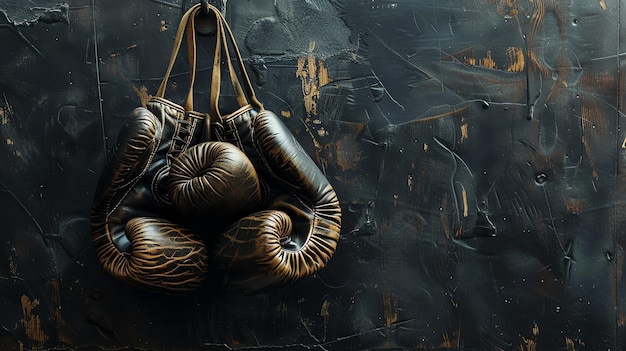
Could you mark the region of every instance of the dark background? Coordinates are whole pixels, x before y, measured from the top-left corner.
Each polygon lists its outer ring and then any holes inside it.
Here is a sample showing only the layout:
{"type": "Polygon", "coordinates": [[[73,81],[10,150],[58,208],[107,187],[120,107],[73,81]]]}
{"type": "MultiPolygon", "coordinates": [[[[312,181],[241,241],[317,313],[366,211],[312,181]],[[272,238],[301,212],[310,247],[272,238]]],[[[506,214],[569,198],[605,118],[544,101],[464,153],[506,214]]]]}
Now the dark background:
{"type": "MultiPolygon", "coordinates": [[[[128,113],[156,90],[165,70],[178,20],[194,2],[178,0],[72,0],[68,2],[0,0],[0,279],[0,350],[76,349],[201,350],[260,349],[292,350],[431,349],[454,350],[626,350],[623,268],[624,264],[626,134],[620,129],[624,119],[624,9],[619,0],[257,0],[217,1],[234,31],[262,102],[280,116],[338,191],[343,211],[342,239],[335,256],[321,273],[290,287],[263,295],[249,296],[227,293],[212,281],[188,297],[157,296],[119,284],[101,269],[91,243],[89,212],[94,189],[109,150],[128,113]]],[[[211,38],[205,39],[201,59],[196,109],[207,111],[211,38]]],[[[167,88],[173,101],[185,95],[186,63],[182,59],[173,70],[177,88],[167,88]]]]}

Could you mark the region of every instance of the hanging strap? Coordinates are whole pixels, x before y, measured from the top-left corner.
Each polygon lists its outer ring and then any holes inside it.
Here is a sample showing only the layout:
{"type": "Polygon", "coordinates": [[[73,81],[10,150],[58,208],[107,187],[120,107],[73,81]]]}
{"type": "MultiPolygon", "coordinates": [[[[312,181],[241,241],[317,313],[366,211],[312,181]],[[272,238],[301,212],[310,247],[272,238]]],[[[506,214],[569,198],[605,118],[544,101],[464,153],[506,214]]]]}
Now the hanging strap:
{"type": "MultiPolygon", "coordinates": [[[[226,28],[227,24],[225,20],[222,20],[220,24],[222,25],[222,36],[221,36],[223,48],[226,55],[226,60],[228,68],[229,76],[234,93],[241,108],[249,104],[247,99],[242,89],[237,75],[232,63],[232,60],[230,54],[230,49],[228,45],[226,28]]],[[[250,91],[247,92],[250,93],[250,91]]]]}
{"type": "Polygon", "coordinates": [[[221,120],[221,115],[219,111],[218,105],[221,87],[221,51],[222,45],[220,39],[223,35],[222,17],[220,12],[216,10],[213,6],[209,4],[209,9],[216,15],[216,41],[212,74],[210,97],[210,111],[211,115],[218,120],[221,120]]]}
{"type": "Polygon", "coordinates": [[[186,36],[187,40],[189,63],[189,70],[190,76],[188,93],[183,107],[187,111],[193,111],[193,87],[195,82],[196,70],[196,47],[195,24],[195,18],[202,5],[198,4],[190,8],[182,17],[177,30],[171,55],[167,70],[157,91],[156,96],[160,98],[164,98],[166,88],[170,75],[179,52],[183,37],[186,36]]]}
{"type": "Polygon", "coordinates": [[[216,19],[217,40],[216,45],[213,66],[211,89],[210,104],[211,115],[221,120],[222,116],[219,110],[219,102],[221,87],[221,51],[223,50],[225,54],[231,84],[240,108],[251,104],[259,110],[263,110],[263,106],[256,97],[255,93],[245,67],[240,53],[231,30],[223,16],[219,10],[210,4],[209,7],[210,11],[214,12],[216,19]],[[239,69],[243,78],[245,93],[242,89],[240,82],[230,56],[229,39],[236,54],[239,69]]]}
{"type": "MultiPolygon", "coordinates": [[[[239,91],[241,91],[240,85],[234,68],[230,59],[226,35],[227,33],[233,49],[236,55],[237,63],[243,79],[244,87],[253,106],[259,110],[263,110],[263,105],[257,98],[250,79],[246,69],[239,49],[231,29],[224,18],[222,22],[225,29],[223,40],[226,49],[231,79],[233,86],[239,86],[239,91]]],[[[243,92],[240,93],[243,95],[243,92]]]]}

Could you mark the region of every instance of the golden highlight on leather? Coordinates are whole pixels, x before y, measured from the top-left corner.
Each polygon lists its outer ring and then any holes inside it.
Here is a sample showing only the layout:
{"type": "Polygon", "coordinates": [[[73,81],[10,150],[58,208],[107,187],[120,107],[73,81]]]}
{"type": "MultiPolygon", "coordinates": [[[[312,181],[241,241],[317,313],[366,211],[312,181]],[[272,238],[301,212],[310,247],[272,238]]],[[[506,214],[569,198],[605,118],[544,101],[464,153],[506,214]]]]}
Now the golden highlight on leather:
{"type": "MultiPolygon", "coordinates": [[[[104,269],[114,277],[133,286],[164,294],[176,294],[188,292],[200,286],[208,271],[208,251],[202,238],[172,216],[173,211],[169,199],[168,180],[171,162],[191,146],[202,141],[205,114],[193,112],[193,99],[188,96],[183,107],[163,98],[164,87],[142,107],[136,109],[127,117],[127,122],[118,135],[113,152],[101,175],[92,206],[92,235],[97,256],[104,269]]],[[[176,58],[183,34],[193,37],[193,21],[197,7],[185,14],[177,34],[172,60],[176,58]]],[[[195,44],[189,51],[191,69],[195,71],[195,44]]],[[[193,89],[194,74],[190,78],[190,97],[193,89]]],[[[172,68],[168,69],[162,88],[165,84],[172,68]]]]}
{"type": "Polygon", "coordinates": [[[155,290],[169,292],[184,292],[196,288],[203,279],[207,269],[207,251],[201,238],[193,232],[167,220],[156,218],[138,217],[129,220],[126,226],[126,232],[132,243],[132,255],[129,260],[127,281],[131,283],[139,281],[150,286],[155,290]]]}
{"type": "Polygon", "coordinates": [[[196,63],[196,48],[194,18],[200,6],[196,5],[184,15],[179,26],[167,71],[156,95],[148,101],[145,108],[137,108],[129,115],[127,123],[118,136],[112,156],[102,173],[93,203],[92,216],[93,237],[97,255],[104,269],[118,279],[134,286],[165,294],[183,293],[197,288],[211,269],[218,273],[227,287],[255,293],[286,286],[316,273],[328,263],[337,248],[341,229],[341,208],[333,187],[276,114],[265,109],[256,97],[232,32],[219,11],[209,5],[217,20],[216,47],[212,75],[210,103],[211,117],[193,110],[193,91],[196,63]],[[184,36],[187,37],[190,72],[189,91],[183,107],[164,98],[167,82],[184,36]],[[232,87],[240,107],[231,113],[222,114],[218,107],[220,95],[222,54],[224,55],[232,87]],[[237,64],[231,62],[231,50],[237,64]]]}
{"type": "Polygon", "coordinates": [[[192,147],[175,160],[170,170],[170,196],[173,203],[182,212],[193,213],[216,216],[235,216],[247,213],[259,205],[261,198],[260,187],[257,174],[253,166],[244,153],[232,144],[221,142],[206,142],[192,147]]]}
{"type": "Polygon", "coordinates": [[[224,130],[218,137],[224,138],[235,135],[241,138],[241,145],[262,178],[268,182],[270,190],[269,200],[264,206],[267,210],[249,215],[230,226],[213,248],[215,268],[222,273],[224,283],[228,286],[250,292],[260,292],[294,283],[317,272],[325,266],[334,254],[339,240],[341,225],[341,209],[335,191],[317,166],[275,114],[267,110],[258,112],[249,109],[244,113],[226,120],[215,131],[224,130]],[[254,131],[254,138],[246,137],[246,131],[254,131]],[[229,125],[238,130],[223,129],[229,125]]]}
{"type": "Polygon", "coordinates": [[[264,109],[262,104],[257,100],[232,32],[219,11],[213,10],[218,20],[217,33],[223,47],[216,48],[211,91],[211,113],[214,118],[211,125],[211,139],[232,143],[239,147],[250,160],[266,187],[262,188],[264,201],[261,211],[248,215],[232,224],[216,241],[213,251],[215,269],[221,274],[225,285],[252,293],[265,291],[290,284],[316,273],[326,265],[335,252],[339,239],[341,227],[341,209],[335,191],[315,163],[299,144],[275,113],[264,109]],[[225,53],[230,79],[241,109],[229,114],[222,114],[218,108],[220,76],[220,54],[225,53]],[[239,70],[238,75],[231,61],[231,49],[234,54],[239,70]]]}
{"type": "MultiPolygon", "coordinates": [[[[166,165],[166,153],[170,151],[170,145],[162,140],[171,128],[162,125],[153,113],[144,108],[137,108],[129,117],[129,121],[118,137],[113,157],[103,172],[93,205],[92,214],[92,229],[96,253],[104,269],[115,277],[131,285],[157,292],[168,294],[183,293],[197,288],[205,278],[208,268],[208,252],[201,237],[180,225],[166,220],[167,211],[158,211],[159,202],[151,192],[151,183],[157,170],[166,165]]],[[[176,121],[170,114],[164,120],[175,125],[176,121]]],[[[178,111],[175,116],[182,119],[185,114],[178,111]]],[[[153,100],[148,106],[160,105],[153,100]]]]}

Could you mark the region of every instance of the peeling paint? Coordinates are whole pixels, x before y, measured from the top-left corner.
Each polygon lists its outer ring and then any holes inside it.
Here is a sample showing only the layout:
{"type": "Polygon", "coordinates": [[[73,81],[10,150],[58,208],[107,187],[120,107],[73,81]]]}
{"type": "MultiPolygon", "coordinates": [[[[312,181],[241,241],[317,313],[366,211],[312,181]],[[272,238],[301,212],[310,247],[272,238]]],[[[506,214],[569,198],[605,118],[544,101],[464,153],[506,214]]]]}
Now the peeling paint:
{"type": "Polygon", "coordinates": [[[287,110],[281,110],[280,113],[281,116],[287,119],[290,119],[292,116],[291,111],[287,110]]]}
{"type": "Polygon", "coordinates": [[[2,120],[2,124],[4,124],[8,123],[8,119],[9,117],[13,117],[14,113],[13,107],[12,106],[9,102],[5,94],[3,93],[4,106],[0,108],[2,120]]]}
{"type": "Polygon", "coordinates": [[[576,215],[580,215],[583,211],[583,207],[584,205],[582,200],[581,199],[571,198],[566,198],[565,201],[565,206],[567,213],[576,215]]]}
{"type": "Polygon", "coordinates": [[[147,87],[142,85],[142,86],[138,88],[134,85],[132,87],[133,90],[139,98],[142,106],[145,107],[149,100],[150,100],[151,96],[148,92],[148,91],[147,87]]]}
{"type": "Polygon", "coordinates": [[[585,344],[582,340],[569,338],[570,337],[566,337],[565,340],[565,350],[570,351],[577,351],[577,346],[585,346],[585,344]]]}
{"type": "Polygon", "coordinates": [[[454,348],[452,347],[457,348],[461,346],[460,330],[457,330],[453,332],[451,337],[447,332],[443,332],[443,342],[438,346],[441,348],[447,349],[454,348]]]}
{"type": "Polygon", "coordinates": [[[532,334],[533,335],[527,338],[523,336],[520,335],[521,341],[520,347],[520,351],[537,351],[537,338],[539,334],[539,328],[536,322],[535,322],[531,330],[532,334]]]}
{"type": "MultiPolygon", "coordinates": [[[[491,50],[487,50],[483,58],[478,59],[474,48],[470,47],[451,55],[452,57],[469,65],[474,66],[479,66],[492,69],[500,69],[497,63],[493,58],[491,50]]],[[[518,47],[509,47],[506,51],[509,60],[508,65],[502,65],[503,69],[509,72],[520,72],[524,71],[526,63],[525,55],[523,49],[518,47]]]]}
{"type": "Polygon", "coordinates": [[[60,282],[55,279],[50,282],[52,293],[52,300],[54,304],[54,309],[52,312],[56,326],[57,334],[58,341],[63,345],[71,345],[72,341],[69,335],[69,328],[67,324],[62,317],[62,308],[61,301],[60,282]]]}
{"type": "Polygon", "coordinates": [[[518,1],[519,0],[489,0],[489,3],[494,4],[492,3],[497,3],[497,11],[499,15],[514,17],[518,15],[520,11],[520,7],[518,1]]]}
{"type": "Polygon", "coordinates": [[[469,124],[465,123],[460,126],[461,132],[461,137],[460,142],[462,143],[469,138],[468,125],[469,124]]]}
{"type": "Polygon", "coordinates": [[[0,12],[4,13],[9,22],[16,26],[27,26],[34,25],[40,22],[45,24],[60,23],[64,23],[69,24],[69,5],[66,3],[60,3],[56,1],[44,0],[18,2],[6,2],[2,4],[4,8],[0,8],[0,12]],[[35,4],[39,6],[32,6],[35,4]]]}
{"type": "Polygon", "coordinates": [[[529,49],[528,53],[528,57],[530,61],[533,65],[531,67],[538,70],[541,74],[541,75],[545,77],[549,75],[549,69],[540,60],[537,56],[537,55],[534,49],[529,49]]]}
{"type": "Polygon", "coordinates": [[[362,150],[358,149],[356,145],[352,142],[350,136],[347,136],[335,142],[336,156],[336,164],[340,167],[342,171],[357,170],[358,166],[358,163],[361,159],[362,154],[362,150]]]}
{"type": "Polygon", "coordinates": [[[385,326],[389,328],[395,323],[398,322],[398,303],[397,298],[393,293],[384,292],[383,296],[384,304],[384,310],[385,326]]]}
{"type": "Polygon", "coordinates": [[[534,325],[532,329],[532,333],[535,337],[539,335],[539,328],[537,324],[538,323],[534,323],[534,325]]]}
{"type": "Polygon", "coordinates": [[[313,54],[316,45],[314,41],[311,41],[309,47],[309,52],[307,56],[298,58],[296,76],[301,79],[302,91],[304,100],[305,110],[309,116],[317,115],[317,105],[320,95],[320,88],[333,81],[328,77],[328,71],[323,61],[316,58],[313,54]]]}
{"type": "Polygon", "coordinates": [[[485,58],[481,59],[480,64],[482,67],[495,69],[498,67],[497,66],[494,60],[493,61],[491,50],[487,50],[485,58]]]}
{"type": "Polygon", "coordinates": [[[45,343],[48,339],[48,337],[44,332],[42,328],[40,317],[32,312],[40,303],[38,299],[31,300],[28,296],[24,295],[21,298],[21,302],[23,317],[20,322],[25,329],[25,332],[33,350],[38,350],[44,348],[45,343]]]}
{"type": "Polygon", "coordinates": [[[531,338],[526,338],[522,336],[521,339],[520,351],[536,351],[537,349],[537,341],[531,338]]]}
{"type": "Polygon", "coordinates": [[[507,52],[509,59],[509,65],[506,71],[513,72],[520,72],[524,71],[525,67],[525,57],[524,53],[522,49],[517,47],[508,47],[507,52]]]}
{"type": "Polygon", "coordinates": [[[357,170],[358,168],[358,163],[361,159],[363,151],[360,149],[351,141],[349,136],[347,136],[335,142],[335,146],[337,158],[337,164],[341,169],[342,171],[357,170]]]}
{"type": "Polygon", "coordinates": [[[466,218],[469,216],[469,210],[467,194],[465,187],[461,184],[462,188],[461,195],[462,193],[463,211],[463,217],[466,218]]]}

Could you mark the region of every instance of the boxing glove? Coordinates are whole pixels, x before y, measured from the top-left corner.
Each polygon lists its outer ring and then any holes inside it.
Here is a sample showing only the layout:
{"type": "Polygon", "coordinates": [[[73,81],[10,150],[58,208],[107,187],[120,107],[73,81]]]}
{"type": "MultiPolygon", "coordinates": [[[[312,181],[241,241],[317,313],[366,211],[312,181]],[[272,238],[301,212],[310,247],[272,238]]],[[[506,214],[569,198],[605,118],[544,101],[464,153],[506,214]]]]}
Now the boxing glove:
{"type": "Polygon", "coordinates": [[[261,292],[288,285],[315,273],[325,266],[335,251],[339,239],[341,222],[341,210],[337,196],[333,188],[314,162],[295,139],[291,133],[275,114],[267,110],[257,111],[248,106],[236,113],[223,119],[223,123],[216,122],[213,128],[214,138],[232,143],[240,148],[253,164],[263,185],[263,203],[260,211],[244,216],[218,235],[212,250],[214,268],[221,276],[225,285],[251,293],[261,292]]]}
{"type": "MultiPolygon", "coordinates": [[[[236,218],[251,212],[259,203],[261,199],[261,193],[257,173],[249,160],[244,153],[232,144],[223,142],[204,142],[190,148],[175,159],[171,167],[169,180],[170,198],[175,207],[178,211],[203,220],[208,216],[227,223],[230,218],[236,218]]],[[[194,221],[191,217],[186,221],[194,221]]]]}
{"type": "Polygon", "coordinates": [[[141,107],[134,110],[118,136],[112,157],[102,172],[92,207],[92,231],[96,253],[104,269],[115,277],[131,285],[156,292],[168,294],[184,293],[198,287],[207,273],[208,252],[202,238],[176,221],[172,216],[172,209],[168,194],[168,174],[171,161],[191,144],[202,140],[202,126],[204,115],[184,111],[181,107],[155,96],[147,104],[146,108],[141,107]]]}
{"type": "Polygon", "coordinates": [[[204,241],[185,219],[194,217],[193,209],[213,206],[212,213],[219,217],[226,211],[235,214],[246,212],[260,200],[259,184],[254,170],[241,151],[228,144],[205,143],[208,133],[208,116],[193,110],[193,91],[196,64],[195,17],[200,9],[199,3],[184,14],[177,31],[169,65],[157,93],[142,107],[135,109],[130,115],[126,124],[118,136],[112,157],[102,172],[92,207],[92,229],[94,245],[98,258],[105,270],[115,277],[131,285],[165,294],[185,293],[199,286],[207,274],[208,252],[204,241]],[[190,79],[187,96],[183,107],[164,98],[165,89],[182,41],[183,35],[187,36],[190,79]],[[175,172],[172,178],[170,173],[173,163],[175,172]],[[242,194],[239,198],[232,194],[242,194]]]}
{"type": "Polygon", "coordinates": [[[211,245],[213,268],[226,286],[250,293],[257,293],[288,285],[315,273],[325,266],[334,253],[339,239],[341,224],[341,209],[335,191],[317,166],[275,114],[265,109],[256,97],[231,30],[220,12],[209,4],[208,9],[216,16],[216,34],[217,42],[213,64],[210,103],[211,115],[209,140],[226,142],[238,147],[250,161],[257,174],[261,193],[256,212],[242,215],[223,231],[218,227],[203,230],[211,245]],[[221,88],[221,55],[223,51],[233,91],[240,108],[232,113],[223,116],[218,108],[221,88]],[[233,61],[237,63],[243,84],[241,83],[233,65],[233,61]],[[229,41],[236,56],[234,61],[230,56],[229,41]]]}

